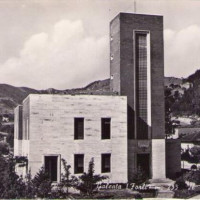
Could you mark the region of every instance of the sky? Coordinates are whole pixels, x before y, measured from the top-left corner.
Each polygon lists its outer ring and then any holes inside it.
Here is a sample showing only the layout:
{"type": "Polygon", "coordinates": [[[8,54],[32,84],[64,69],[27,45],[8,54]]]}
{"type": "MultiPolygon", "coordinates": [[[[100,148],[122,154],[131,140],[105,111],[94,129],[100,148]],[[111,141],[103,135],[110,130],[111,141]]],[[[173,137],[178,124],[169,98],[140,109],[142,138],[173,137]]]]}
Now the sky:
{"type": "Polygon", "coordinates": [[[4,83],[19,87],[24,86],[39,89],[45,89],[49,88],[64,89],[83,87],[94,81],[109,78],[110,71],[109,66],[109,22],[120,12],[134,13],[135,9],[137,14],[156,14],[164,16],[164,32],[165,76],[186,77],[193,73],[200,68],[200,0],[136,0],[136,8],[134,8],[134,0],[0,0],[0,83],[4,83]]]}

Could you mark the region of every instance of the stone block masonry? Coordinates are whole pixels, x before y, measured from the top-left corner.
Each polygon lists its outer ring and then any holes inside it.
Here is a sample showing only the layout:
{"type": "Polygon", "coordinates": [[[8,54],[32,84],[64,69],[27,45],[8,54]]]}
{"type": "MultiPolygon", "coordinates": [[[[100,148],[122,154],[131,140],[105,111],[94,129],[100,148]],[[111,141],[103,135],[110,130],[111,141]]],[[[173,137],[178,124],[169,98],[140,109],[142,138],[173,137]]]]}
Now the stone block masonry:
{"type": "Polygon", "coordinates": [[[29,167],[33,175],[35,174],[44,163],[44,155],[59,155],[63,158],[72,166],[71,173],[74,173],[74,154],[84,154],[84,171],[87,171],[89,161],[93,156],[95,164],[95,173],[101,173],[101,154],[107,153],[111,153],[111,173],[102,173],[109,176],[111,182],[127,182],[127,133],[127,98],[123,96],[107,96],[85,95],[77,95],[73,96],[67,95],[37,95],[31,94],[24,101],[25,109],[23,110],[24,134],[23,141],[29,141],[29,148],[27,145],[22,148],[22,154],[27,154],[29,162],[29,167]],[[84,118],[84,139],[80,140],[74,140],[74,118],[78,117],[84,118]],[[111,118],[111,138],[103,140],[101,138],[101,118],[111,118]]]}

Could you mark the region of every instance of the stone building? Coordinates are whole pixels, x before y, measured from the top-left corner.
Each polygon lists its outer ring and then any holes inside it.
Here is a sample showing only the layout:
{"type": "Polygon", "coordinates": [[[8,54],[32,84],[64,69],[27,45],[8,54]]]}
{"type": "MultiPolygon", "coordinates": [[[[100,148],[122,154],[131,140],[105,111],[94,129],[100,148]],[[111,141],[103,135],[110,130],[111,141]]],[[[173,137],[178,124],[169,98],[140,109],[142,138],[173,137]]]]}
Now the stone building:
{"type": "Polygon", "coordinates": [[[112,182],[127,182],[127,98],[124,96],[111,96],[89,95],[44,95],[30,94],[23,102],[23,111],[17,107],[15,111],[21,113],[23,124],[23,135],[16,130],[15,135],[15,155],[28,156],[28,166],[34,176],[43,164],[50,173],[53,181],[59,181],[60,177],[61,158],[64,158],[71,167],[71,173],[79,175],[87,170],[88,164],[91,158],[94,158],[96,173],[103,173],[109,176],[112,182]]]}
{"type": "MultiPolygon", "coordinates": [[[[23,102],[22,106],[15,109],[15,131],[15,155],[23,155],[28,157],[28,167],[34,175],[43,164],[46,170],[50,173],[52,180],[59,181],[60,177],[60,162],[61,158],[65,158],[72,167],[72,173],[79,174],[87,170],[89,160],[94,156],[95,164],[95,172],[105,174],[109,176],[111,182],[126,182],[130,180],[139,167],[143,168],[150,179],[156,180],[161,179],[166,179],[166,151],[165,130],[164,107],[164,63],[163,40],[163,16],[120,13],[110,22],[110,95],[77,95],[73,96],[67,95],[29,95],[23,102]]],[[[173,148],[171,143],[170,148],[173,148]]]]}

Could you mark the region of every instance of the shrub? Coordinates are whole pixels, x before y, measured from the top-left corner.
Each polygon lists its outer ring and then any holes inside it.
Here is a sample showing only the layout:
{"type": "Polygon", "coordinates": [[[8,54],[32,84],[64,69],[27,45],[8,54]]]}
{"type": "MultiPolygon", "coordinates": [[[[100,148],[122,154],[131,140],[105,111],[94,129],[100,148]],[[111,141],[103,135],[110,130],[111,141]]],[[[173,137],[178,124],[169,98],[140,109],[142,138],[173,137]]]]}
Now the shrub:
{"type": "Polygon", "coordinates": [[[191,168],[191,170],[197,170],[197,165],[192,165],[191,168]]]}
{"type": "Polygon", "coordinates": [[[193,182],[197,184],[200,184],[200,171],[198,170],[194,171],[189,171],[189,172],[185,174],[184,179],[190,182],[193,182]]]}
{"type": "Polygon", "coordinates": [[[177,179],[175,183],[176,187],[177,185],[178,190],[188,189],[188,187],[186,183],[185,182],[184,178],[182,176],[178,178],[177,179]]]}
{"type": "Polygon", "coordinates": [[[9,145],[8,144],[4,142],[0,142],[0,154],[7,155],[9,154],[9,145]]]}
{"type": "Polygon", "coordinates": [[[144,170],[140,167],[138,167],[137,171],[134,172],[132,176],[131,183],[135,183],[136,185],[140,185],[147,181],[148,179],[148,178],[144,170]]]}
{"type": "Polygon", "coordinates": [[[47,173],[45,173],[45,171],[44,167],[41,167],[41,168],[37,174],[35,176],[32,181],[34,194],[37,196],[35,197],[46,198],[47,198],[51,196],[52,184],[52,182],[51,182],[47,173]]]}
{"type": "Polygon", "coordinates": [[[183,190],[175,190],[174,198],[179,198],[184,199],[192,197],[195,193],[196,195],[196,192],[192,190],[189,190],[185,189],[183,190]]]}
{"type": "Polygon", "coordinates": [[[21,177],[18,176],[15,172],[15,164],[16,164],[15,160],[11,154],[7,156],[9,157],[4,157],[0,155],[0,178],[1,176],[0,183],[0,198],[19,198],[24,197],[24,189],[25,185],[21,177]]]}
{"type": "Polygon", "coordinates": [[[25,180],[24,196],[24,198],[28,198],[30,199],[35,197],[36,196],[35,193],[35,189],[32,179],[31,172],[29,171],[30,172],[26,175],[25,180]]]}

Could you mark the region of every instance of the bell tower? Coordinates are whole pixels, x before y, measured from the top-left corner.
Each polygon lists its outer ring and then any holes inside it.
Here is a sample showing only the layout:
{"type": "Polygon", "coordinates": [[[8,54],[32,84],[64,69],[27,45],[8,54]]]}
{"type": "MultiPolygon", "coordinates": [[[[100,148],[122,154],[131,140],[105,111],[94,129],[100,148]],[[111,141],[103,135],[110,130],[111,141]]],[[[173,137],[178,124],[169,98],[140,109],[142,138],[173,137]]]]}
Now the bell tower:
{"type": "Polygon", "coordinates": [[[165,147],[165,130],[164,107],[164,61],[163,38],[163,17],[155,15],[132,14],[126,13],[120,13],[110,22],[110,69],[111,83],[110,87],[113,92],[127,96],[128,102],[128,178],[140,167],[148,174],[149,178],[156,179],[162,179],[166,178],[165,147]]]}

